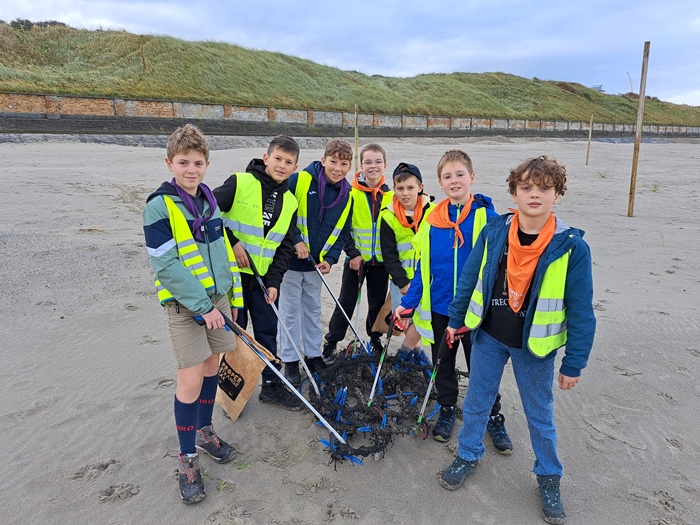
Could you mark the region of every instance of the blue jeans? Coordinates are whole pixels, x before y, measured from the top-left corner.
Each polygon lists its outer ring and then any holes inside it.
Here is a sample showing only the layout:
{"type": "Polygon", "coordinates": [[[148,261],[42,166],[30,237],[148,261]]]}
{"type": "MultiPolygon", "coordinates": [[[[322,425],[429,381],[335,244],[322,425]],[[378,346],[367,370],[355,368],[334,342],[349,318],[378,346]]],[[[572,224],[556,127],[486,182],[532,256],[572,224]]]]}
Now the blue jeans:
{"type": "Polygon", "coordinates": [[[563,468],[557,456],[557,442],[553,411],[554,352],[544,359],[536,358],[525,349],[508,347],[494,338],[483,330],[477,329],[472,340],[471,362],[469,382],[463,406],[463,424],[458,437],[458,455],[465,460],[472,461],[480,459],[485,453],[483,441],[489,416],[498,391],[505,364],[510,359],[527,421],[533,450],[536,457],[533,470],[536,475],[562,476],[563,468]]]}

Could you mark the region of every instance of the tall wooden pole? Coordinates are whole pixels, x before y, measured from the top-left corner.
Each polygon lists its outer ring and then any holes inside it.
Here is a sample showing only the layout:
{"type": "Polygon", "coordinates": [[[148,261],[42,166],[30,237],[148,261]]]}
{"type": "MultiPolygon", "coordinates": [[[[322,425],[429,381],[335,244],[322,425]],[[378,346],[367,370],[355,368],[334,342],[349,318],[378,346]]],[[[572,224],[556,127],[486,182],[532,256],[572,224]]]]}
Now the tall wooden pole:
{"type": "Polygon", "coordinates": [[[645,95],[648,60],[649,56],[650,42],[646,41],[644,45],[644,51],[639,96],[639,100],[633,156],[630,187],[627,217],[633,217],[634,209],[634,202],[636,187],[637,170],[638,166],[639,152],[641,140],[645,95]]]}
{"type": "Polygon", "coordinates": [[[356,103],[355,106],[355,162],[355,174],[359,171],[358,165],[359,166],[358,150],[359,144],[359,124],[358,107],[356,103]]]}
{"type": "Polygon", "coordinates": [[[588,165],[589,161],[589,156],[592,137],[593,117],[593,113],[591,116],[589,128],[589,132],[587,149],[586,156],[585,165],[588,165]]]}

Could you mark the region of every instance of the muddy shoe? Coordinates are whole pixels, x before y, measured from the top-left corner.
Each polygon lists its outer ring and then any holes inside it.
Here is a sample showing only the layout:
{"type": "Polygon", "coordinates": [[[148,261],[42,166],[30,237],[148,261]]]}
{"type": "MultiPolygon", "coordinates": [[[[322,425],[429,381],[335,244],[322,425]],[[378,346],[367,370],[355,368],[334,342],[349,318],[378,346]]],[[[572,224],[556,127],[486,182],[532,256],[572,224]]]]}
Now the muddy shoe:
{"type": "Polygon", "coordinates": [[[322,355],[323,361],[328,365],[332,364],[335,359],[335,355],[337,347],[337,342],[325,341],[323,348],[322,355]]]}
{"type": "Polygon", "coordinates": [[[328,367],[323,358],[319,356],[320,357],[306,358],[306,363],[309,369],[312,374],[319,373],[323,370],[327,369],[328,367]]]}
{"type": "Polygon", "coordinates": [[[230,445],[219,438],[211,425],[203,427],[196,432],[196,439],[195,444],[197,449],[205,452],[211,456],[217,463],[226,463],[232,460],[236,454],[236,450],[230,445]]]}
{"type": "Polygon", "coordinates": [[[178,476],[180,495],[182,501],[186,504],[192,504],[203,500],[206,496],[199,465],[199,454],[185,455],[179,453],[179,467],[178,476]]]}
{"type": "Polygon", "coordinates": [[[492,440],[494,446],[501,454],[508,455],[512,453],[513,449],[513,444],[506,431],[504,423],[505,419],[502,414],[498,414],[497,416],[489,418],[487,425],[487,430],[492,440]]]}
{"type": "Polygon", "coordinates": [[[458,489],[462,486],[467,475],[469,475],[476,467],[479,461],[468,461],[458,456],[457,456],[451,465],[450,465],[441,473],[439,481],[442,487],[453,491],[458,489]]]}
{"type": "Polygon", "coordinates": [[[298,388],[301,384],[301,377],[299,369],[299,362],[297,361],[283,363],[285,366],[285,376],[294,387],[298,388]]]}
{"type": "Polygon", "coordinates": [[[264,403],[274,403],[288,410],[298,410],[302,407],[302,402],[299,397],[287,389],[285,385],[278,381],[273,381],[268,383],[263,382],[259,396],[259,400],[264,403]]]}
{"type": "Polygon", "coordinates": [[[456,411],[454,406],[448,407],[443,406],[440,410],[440,414],[432,433],[434,439],[438,441],[445,442],[450,439],[456,418],[456,411]]]}

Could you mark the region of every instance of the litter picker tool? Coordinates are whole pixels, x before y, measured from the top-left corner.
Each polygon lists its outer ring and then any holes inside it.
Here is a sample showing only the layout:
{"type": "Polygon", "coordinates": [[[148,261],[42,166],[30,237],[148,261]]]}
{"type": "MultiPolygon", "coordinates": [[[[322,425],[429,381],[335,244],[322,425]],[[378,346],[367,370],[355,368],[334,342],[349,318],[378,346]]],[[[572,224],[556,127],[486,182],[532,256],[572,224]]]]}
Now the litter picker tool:
{"type": "MultiPolygon", "coordinates": [[[[317,263],[311,254],[309,254],[309,259],[313,265],[325,286],[328,291],[334,300],[337,306],[342,313],[346,320],[349,326],[352,330],[357,340],[362,342],[363,346],[367,349],[367,343],[363,341],[359,334],[359,330],[354,327],[352,322],[345,311],[329,284],[317,266],[317,263]]],[[[362,279],[360,285],[360,290],[362,285],[362,279]]],[[[359,298],[358,300],[358,306],[359,304],[359,298]]],[[[359,320],[359,314],[358,317],[359,320]]]]}
{"type": "MultiPolygon", "coordinates": [[[[452,343],[449,342],[449,333],[446,329],[445,334],[445,340],[441,342],[437,358],[432,371],[430,379],[418,417],[417,424],[423,428],[423,439],[427,438],[428,432],[428,427],[424,420],[425,411],[430,395],[431,390],[435,380],[441,359],[446,347],[452,348],[452,343]]],[[[470,332],[466,326],[462,326],[455,332],[455,339],[460,338],[470,332]]]]}
{"type": "MultiPolygon", "coordinates": [[[[273,300],[268,304],[270,304],[285,334],[292,345],[313,387],[316,394],[321,395],[317,384],[309,368],[303,355],[293,339],[281,317],[278,309],[273,300]]],[[[269,300],[270,298],[269,293],[254,263],[248,253],[246,253],[248,257],[251,269],[265,296],[269,300]]]]}
{"type": "MultiPolygon", "coordinates": [[[[369,408],[373,400],[375,392],[380,376],[383,363],[393,334],[395,323],[393,314],[388,329],[386,345],[383,348],[369,397],[367,404],[369,408]]],[[[413,315],[414,309],[404,309],[399,315],[400,318],[407,319],[413,315]]],[[[404,328],[397,326],[402,330],[404,328]]]]}
{"type": "MultiPolygon", "coordinates": [[[[342,443],[347,444],[343,438],[313,406],[287,379],[265,356],[253,343],[241,329],[222,312],[221,312],[227,328],[234,332],[260,359],[264,361],[267,366],[287,385],[316,417],[319,421],[324,426],[330,431],[332,435],[342,443]]],[[[194,316],[193,319],[200,325],[206,324],[201,316],[194,316]]]]}

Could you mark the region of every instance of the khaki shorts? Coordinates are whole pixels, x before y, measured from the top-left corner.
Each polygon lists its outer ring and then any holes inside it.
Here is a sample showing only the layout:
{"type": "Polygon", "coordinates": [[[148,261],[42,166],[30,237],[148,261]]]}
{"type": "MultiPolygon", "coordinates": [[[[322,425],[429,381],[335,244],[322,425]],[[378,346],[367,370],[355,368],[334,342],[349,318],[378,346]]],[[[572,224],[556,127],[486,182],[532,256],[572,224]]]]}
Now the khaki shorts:
{"type": "MultiPolygon", "coordinates": [[[[193,318],[195,314],[183,306],[171,301],[163,306],[167,332],[174,358],[178,369],[189,368],[200,364],[214,354],[227,352],[236,348],[236,342],[234,333],[223,328],[214,330],[210,330],[203,326],[198,325],[193,318]]],[[[231,312],[227,296],[222,296],[213,302],[215,306],[231,319],[231,312]]]]}

